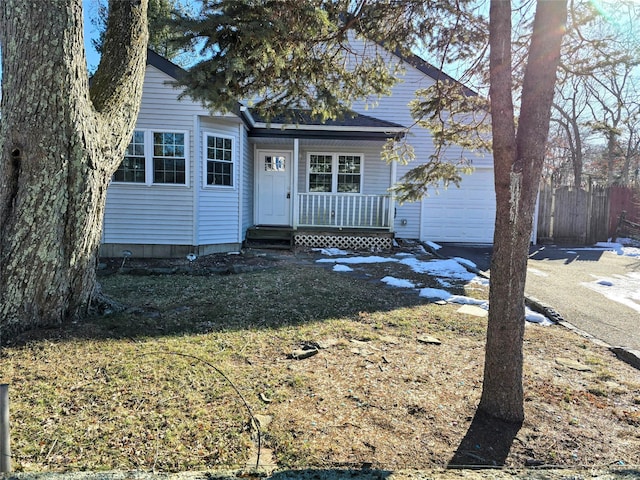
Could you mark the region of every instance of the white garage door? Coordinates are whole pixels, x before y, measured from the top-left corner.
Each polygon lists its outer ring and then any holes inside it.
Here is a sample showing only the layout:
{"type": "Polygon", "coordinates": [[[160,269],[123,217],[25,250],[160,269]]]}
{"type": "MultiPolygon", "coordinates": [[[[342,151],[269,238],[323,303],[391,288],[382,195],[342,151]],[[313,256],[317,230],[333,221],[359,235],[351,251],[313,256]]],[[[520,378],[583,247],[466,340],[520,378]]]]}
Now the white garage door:
{"type": "Polygon", "coordinates": [[[480,243],[492,243],[495,217],[495,195],[493,173],[493,169],[477,169],[470,175],[462,175],[462,181],[459,189],[453,185],[446,190],[440,189],[438,194],[433,192],[422,200],[422,219],[421,240],[439,242],[480,243]]]}

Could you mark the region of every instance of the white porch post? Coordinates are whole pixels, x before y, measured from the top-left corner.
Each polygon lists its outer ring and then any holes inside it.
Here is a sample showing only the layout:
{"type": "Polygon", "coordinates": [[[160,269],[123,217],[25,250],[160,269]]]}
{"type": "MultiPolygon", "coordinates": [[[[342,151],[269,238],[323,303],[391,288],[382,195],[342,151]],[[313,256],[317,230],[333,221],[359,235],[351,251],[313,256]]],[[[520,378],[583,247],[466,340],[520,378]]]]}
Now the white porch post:
{"type": "MultiPolygon", "coordinates": [[[[394,233],[395,213],[395,193],[391,192],[389,203],[389,231],[394,233]]],[[[394,160],[391,164],[390,187],[394,186],[396,182],[397,168],[397,164],[394,160]]]]}
{"type": "Polygon", "coordinates": [[[291,199],[293,202],[293,220],[292,225],[294,230],[297,230],[298,225],[299,221],[299,210],[298,187],[298,180],[299,158],[299,138],[294,138],[293,152],[292,165],[292,170],[293,178],[292,180],[291,199]]]}

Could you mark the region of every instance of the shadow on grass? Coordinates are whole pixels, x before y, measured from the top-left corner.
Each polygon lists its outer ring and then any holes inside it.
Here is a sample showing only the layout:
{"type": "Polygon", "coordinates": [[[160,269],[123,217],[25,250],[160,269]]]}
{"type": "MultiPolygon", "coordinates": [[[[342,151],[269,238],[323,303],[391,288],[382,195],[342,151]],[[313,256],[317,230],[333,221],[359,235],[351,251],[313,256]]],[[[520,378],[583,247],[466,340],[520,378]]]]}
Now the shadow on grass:
{"type": "Polygon", "coordinates": [[[449,468],[479,467],[495,467],[504,465],[514,440],[522,425],[521,423],[511,423],[505,422],[477,411],[466,434],[448,465],[449,468]]]}
{"type": "MultiPolygon", "coordinates": [[[[11,341],[14,346],[38,340],[62,340],[71,338],[108,339],[146,338],[245,330],[278,329],[342,318],[366,322],[382,322],[392,325],[412,321],[403,310],[430,303],[428,299],[419,296],[417,289],[402,289],[390,287],[379,281],[386,273],[380,271],[368,275],[364,272],[341,273],[333,272],[329,266],[285,264],[241,274],[225,275],[193,276],[184,274],[139,276],[118,274],[100,278],[104,293],[126,307],[122,312],[91,316],[77,322],[64,324],[53,328],[40,328],[26,332],[11,341]],[[378,312],[395,312],[389,319],[372,319],[378,312]]],[[[442,329],[452,322],[453,328],[458,329],[458,319],[436,316],[442,329]]],[[[464,293],[462,286],[448,289],[454,294],[464,293]]],[[[425,282],[437,282],[425,275],[425,282]]]]}

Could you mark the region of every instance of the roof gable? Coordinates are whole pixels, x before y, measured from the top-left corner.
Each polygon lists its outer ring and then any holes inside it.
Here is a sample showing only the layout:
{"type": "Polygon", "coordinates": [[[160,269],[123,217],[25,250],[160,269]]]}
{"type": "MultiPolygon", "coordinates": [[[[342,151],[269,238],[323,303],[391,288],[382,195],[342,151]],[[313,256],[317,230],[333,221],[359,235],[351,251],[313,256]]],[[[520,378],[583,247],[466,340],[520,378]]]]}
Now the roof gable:
{"type": "Polygon", "coordinates": [[[179,66],[175,64],[169,60],[150,49],[147,49],[147,65],[153,66],[164,73],[176,80],[178,80],[183,77],[187,72],[179,66]]]}

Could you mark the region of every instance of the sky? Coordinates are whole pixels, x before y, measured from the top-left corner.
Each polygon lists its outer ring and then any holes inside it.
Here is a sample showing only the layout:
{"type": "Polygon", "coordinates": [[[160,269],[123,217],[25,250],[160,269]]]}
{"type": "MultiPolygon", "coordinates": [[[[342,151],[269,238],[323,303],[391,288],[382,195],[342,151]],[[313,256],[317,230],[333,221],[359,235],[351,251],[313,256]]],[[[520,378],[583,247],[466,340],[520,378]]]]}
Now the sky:
{"type": "Polygon", "coordinates": [[[83,0],[84,24],[85,49],[86,49],[88,67],[90,72],[96,71],[95,70],[99,64],[100,56],[91,43],[92,39],[97,37],[97,31],[91,20],[96,18],[98,10],[98,0],[83,0]]]}
{"type": "MultiPolygon", "coordinates": [[[[468,259],[458,257],[451,259],[423,259],[427,254],[426,249],[420,254],[401,253],[394,255],[373,255],[369,256],[351,255],[348,251],[333,248],[329,249],[317,249],[327,258],[321,258],[316,262],[333,264],[333,270],[337,272],[352,272],[355,265],[377,263],[397,263],[409,266],[415,273],[423,273],[435,278],[442,288],[420,288],[411,280],[389,276],[378,280],[394,288],[414,290],[418,296],[437,301],[461,305],[459,311],[476,316],[487,316],[489,305],[488,301],[450,293],[448,288],[453,285],[452,281],[485,286],[489,284],[489,279],[471,272],[477,271],[476,265],[468,259]],[[471,271],[466,268],[471,267],[471,271]]],[[[594,280],[583,285],[614,301],[618,302],[640,312],[640,272],[631,272],[625,275],[619,275],[608,277],[600,277],[594,276],[594,280]]],[[[607,242],[584,248],[608,251],[621,255],[640,257],[640,247],[626,246],[621,243],[611,243],[607,242]]],[[[525,321],[545,326],[552,325],[553,322],[543,315],[527,308],[525,321]]],[[[429,242],[429,246],[435,250],[441,248],[438,244],[429,242]]]]}

